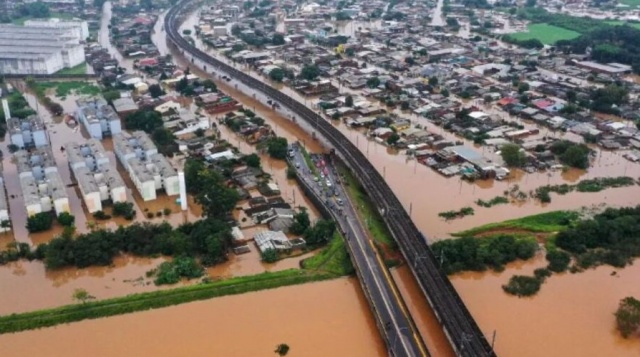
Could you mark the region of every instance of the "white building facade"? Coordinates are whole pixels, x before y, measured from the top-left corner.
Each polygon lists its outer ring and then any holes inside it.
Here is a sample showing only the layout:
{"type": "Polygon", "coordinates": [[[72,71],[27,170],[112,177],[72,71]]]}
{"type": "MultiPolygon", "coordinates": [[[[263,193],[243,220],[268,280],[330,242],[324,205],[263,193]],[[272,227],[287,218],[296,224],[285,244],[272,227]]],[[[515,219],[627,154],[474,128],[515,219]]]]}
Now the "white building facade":
{"type": "Polygon", "coordinates": [[[24,119],[12,118],[6,121],[11,140],[11,143],[21,149],[35,147],[42,147],[49,146],[49,141],[43,121],[36,115],[32,115],[24,119]]]}
{"type": "Polygon", "coordinates": [[[85,143],[80,144],[75,142],[69,142],[64,145],[70,168],[76,179],[82,195],[83,200],[89,212],[92,213],[103,210],[103,201],[122,202],[127,201],[127,194],[126,185],[113,165],[112,166],[106,153],[101,143],[97,139],[91,138],[85,143]]]}
{"type": "Polygon", "coordinates": [[[23,150],[17,151],[14,155],[15,161],[18,171],[25,206],[28,216],[43,212],[55,211],[56,215],[70,211],[69,201],[65,186],[58,172],[51,150],[48,147],[35,149],[29,152],[23,150]]]}
{"type": "Polygon", "coordinates": [[[82,98],[77,100],[77,118],[85,127],[91,138],[102,139],[106,136],[112,136],[121,132],[121,120],[115,111],[107,102],[103,97],[94,97],[92,98],[82,98]]]}
{"type": "Polygon", "coordinates": [[[157,149],[147,134],[141,131],[135,131],[130,135],[123,132],[113,136],[114,151],[118,159],[128,172],[133,182],[144,201],[153,200],[157,198],[157,191],[163,189],[168,196],[180,195],[180,183],[177,171],[172,166],[166,158],[157,152],[157,149]]]}

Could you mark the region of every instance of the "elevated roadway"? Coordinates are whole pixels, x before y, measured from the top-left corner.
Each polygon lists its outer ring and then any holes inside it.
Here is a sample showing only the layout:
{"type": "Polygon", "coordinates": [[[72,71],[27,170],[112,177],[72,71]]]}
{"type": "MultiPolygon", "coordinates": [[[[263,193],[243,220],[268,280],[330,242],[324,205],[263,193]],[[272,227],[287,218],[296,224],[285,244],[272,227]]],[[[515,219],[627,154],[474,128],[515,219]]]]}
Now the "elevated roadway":
{"type": "Polygon", "coordinates": [[[357,147],[327,121],[319,115],[301,103],[263,82],[206,54],[184,39],[179,32],[181,10],[194,7],[194,0],[183,0],[171,9],[165,17],[164,27],[166,31],[168,40],[176,46],[193,62],[198,61],[204,64],[204,69],[222,72],[246,86],[265,95],[283,106],[317,130],[318,134],[332,146],[336,153],[353,172],[375,204],[399,247],[426,298],[442,326],[443,330],[456,354],[461,357],[492,357],[496,354],[464,304],[457,292],[440,267],[425,238],[415,225],[397,198],[383,178],[357,147]]]}
{"type": "Polygon", "coordinates": [[[352,260],[365,295],[373,311],[379,329],[386,342],[390,355],[397,356],[416,356],[431,357],[415,326],[401,297],[381,258],[377,252],[354,208],[331,161],[326,159],[320,161],[325,164],[320,168],[308,167],[299,145],[292,144],[289,159],[293,167],[296,167],[298,180],[307,195],[314,200],[316,206],[321,207],[324,214],[332,216],[344,236],[352,260]],[[313,175],[313,170],[323,170],[323,177],[313,175]]]}

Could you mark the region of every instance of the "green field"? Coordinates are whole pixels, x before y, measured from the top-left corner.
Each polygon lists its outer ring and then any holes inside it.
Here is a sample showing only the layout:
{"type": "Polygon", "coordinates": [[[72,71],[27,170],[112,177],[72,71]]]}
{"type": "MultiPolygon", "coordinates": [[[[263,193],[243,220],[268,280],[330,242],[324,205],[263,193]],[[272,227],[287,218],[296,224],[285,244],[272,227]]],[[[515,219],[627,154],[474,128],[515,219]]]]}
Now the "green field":
{"type": "MultiPolygon", "coordinates": [[[[71,19],[75,18],[72,15],[63,13],[52,12],[50,16],[50,18],[71,19]]],[[[21,17],[12,19],[12,23],[18,25],[23,25],[25,21],[32,19],[36,19],[34,17],[26,16],[25,17],[21,17]]]]}
{"type": "MultiPolygon", "coordinates": [[[[627,25],[635,28],[640,30],[640,23],[632,22],[627,22],[619,20],[608,20],[604,22],[610,25],[618,26],[627,25]]],[[[639,1],[638,3],[640,3],[640,0],[639,1]]]]}
{"type": "Polygon", "coordinates": [[[343,238],[340,233],[336,231],[333,238],[330,243],[317,254],[312,257],[306,259],[301,263],[304,269],[329,273],[339,276],[354,274],[354,268],[349,257],[343,238]]]}
{"type": "Polygon", "coordinates": [[[552,45],[559,40],[568,40],[576,38],[580,36],[580,33],[555,26],[546,24],[529,24],[527,32],[514,33],[509,35],[512,38],[521,41],[532,39],[539,39],[543,44],[552,45]]]}
{"type": "Polygon", "coordinates": [[[86,62],[84,62],[72,68],[65,68],[55,73],[56,74],[72,75],[85,74],[87,73],[87,66],[86,62]]]}
{"type": "Polygon", "coordinates": [[[460,237],[476,236],[483,233],[508,230],[515,230],[531,232],[553,233],[567,228],[568,226],[579,218],[579,213],[574,211],[553,211],[551,212],[534,215],[512,220],[497,223],[493,223],[478,227],[462,232],[452,234],[453,236],[460,237]]]}

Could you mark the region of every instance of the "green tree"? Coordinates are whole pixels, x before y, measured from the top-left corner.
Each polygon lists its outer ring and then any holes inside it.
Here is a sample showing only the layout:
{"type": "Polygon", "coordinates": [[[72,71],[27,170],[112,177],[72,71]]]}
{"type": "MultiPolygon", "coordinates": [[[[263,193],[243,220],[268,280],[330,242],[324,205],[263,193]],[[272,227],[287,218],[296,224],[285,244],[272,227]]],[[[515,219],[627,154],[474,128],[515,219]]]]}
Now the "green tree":
{"type": "Polygon", "coordinates": [[[366,82],[367,87],[372,88],[377,88],[380,84],[381,83],[379,78],[377,77],[370,77],[366,82]]]}
{"type": "Polygon", "coordinates": [[[284,35],[279,33],[275,33],[272,38],[272,41],[271,41],[273,45],[284,45],[285,43],[284,35]]]}
{"type": "Polygon", "coordinates": [[[505,144],[500,149],[502,158],[506,165],[510,167],[522,167],[526,161],[526,157],[524,153],[518,145],[514,144],[505,144]]]}
{"type": "Polygon", "coordinates": [[[102,95],[107,102],[112,104],[114,100],[119,99],[121,96],[120,91],[116,90],[110,90],[103,92],[102,95]]]}
{"type": "Polygon", "coordinates": [[[280,356],[286,356],[289,351],[290,347],[286,344],[282,343],[277,346],[275,352],[276,353],[280,356]]]}
{"type": "Polygon", "coordinates": [[[547,268],[551,271],[558,273],[566,271],[571,261],[571,257],[568,253],[558,249],[547,251],[546,258],[549,263],[547,268]]]}
{"type": "Polygon", "coordinates": [[[350,47],[345,50],[345,54],[349,57],[353,57],[355,54],[355,49],[351,47],[350,47]]]}
{"type": "Polygon", "coordinates": [[[305,65],[302,70],[300,75],[302,78],[310,81],[315,79],[320,75],[320,71],[318,67],[315,65],[305,65]]]}
{"type": "Polygon", "coordinates": [[[59,223],[63,226],[69,227],[74,225],[75,220],[74,216],[67,212],[62,212],[57,218],[58,223],[59,223]]]}
{"type": "Polygon", "coordinates": [[[345,98],[345,106],[349,107],[353,107],[354,103],[353,98],[351,95],[347,95],[345,98]]]}
{"type": "Polygon", "coordinates": [[[261,162],[260,158],[257,154],[253,153],[251,154],[243,156],[243,160],[247,166],[256,168],[260,168],[261,164],[261,162]]]}
{"type": "Polygon", "coordinates": [[[163,126],[163,121],[160,113],[150,110],[143,109],[135,112],[125,117],[124,123],[127,130],[142,130],[150,134],[154,132],[155,129],[163,126]]]}
{"type": "Polygon", "coordinates": [[[276,159],[285,160],[288,148],[288,143],[286,138],[278,137],[268,139],[267,144],[267,152],[271,157],[276,159]]]}
{"type": "Polygon", "coordinates": [[[632,297],[626,297],[620,301],[618,309],[615,313],[617,328],[625,339],[631,335],[638,332],[640,328],[640,301],[632,297]]]}
{"type": "Polygon", "coordinates": [[[273,81],[277,82],[281,82],[284,80],[285,74],[284,70],[280,68],[274,68],[269,72],[269,76],[273,81]]]}
{"type": "Polygon", "coordinates": [[[41,212],[28,217],[26,226],[27,230],[31,233],[41,232],[50,229],[53,222],[53,216],[48,212],[41,212]]]}
{"type": "Polygon", "coordinates": [[[267,263],[272,263],[276,262],[279,258],[278,252],[274,249],[270,248],[262,252],[261,253],[261,260],[267,263]]]}
{"type": "Polygon", "coordinates": [[[206,89],[212,92],[218,91],[217,90],[217,86],[213,80],[209,79],[204,79],[206,80],[202,81],[202,86],[206,89]]]}
{"type": "Polygon", "coordinates": [[[572,167],[583,169],[587,169],[589,166],[589,154],[590,150],[586,146],[574,145],[568,149],[560,156],[560,160],[565,164],[572,167]]]}
{"type": "Polygon", "coordinates": [[[405,63],[411,66],[414,65],[415,65],[416,62],[414,58],[412,57],[406,57],[404,60],[405,63]]]}
{"type": "Polygon", "coordinates": [[[300,235],[304,234],[308,230],[311,225],[310,219],[306,209],[302,209],[301,211],[295,214],[293,218],[294,220],[293,224],[289,227],[289,232],[293,234],[300,235]]]}
{"type": "Polygon", "coordinates": [[[388,137],[386,141],[389,146],[393,146],[400,140],[400,136],[396,133],[394,132],[388,137]]]}
{"type": "Polygon", "coordinates": [[[95,298],[95,297],[91,295],[84,289],[78,288],[80,289],[75,289],[72,295],[73,300],[78,301],[84,304],[85,303],[90,300],[96,299],[95,298]]]}
{"type": "Polygon", "coordinates": [[[448,89],[444,88],[446,89],[442,89],[440,92],[441,95],[445,97],[449,97],[450,93],[449,93],[448,89]]]}
{"type": "Polygon", "coordinates": [[[159,84],[153,84],[149,86],[148,91],[149,89],[149,93],[153,98],[157,98],[165,94],[164,93],[164,92],[159,84]]]}
{"type": "Polygon", "coordinates": [[[431,77],[430,77],[428,82],[429,84],[430,85],[434,87],[438,85],[438,81],[439,82],[437,77],[433,76],[431,77]]]}
{"type": "Polygon", "coordinates": [[[518,92],[521,94],[529,90],[530,88],[529,84],[525,82],[520,82],[518,85],[518,92]]]}

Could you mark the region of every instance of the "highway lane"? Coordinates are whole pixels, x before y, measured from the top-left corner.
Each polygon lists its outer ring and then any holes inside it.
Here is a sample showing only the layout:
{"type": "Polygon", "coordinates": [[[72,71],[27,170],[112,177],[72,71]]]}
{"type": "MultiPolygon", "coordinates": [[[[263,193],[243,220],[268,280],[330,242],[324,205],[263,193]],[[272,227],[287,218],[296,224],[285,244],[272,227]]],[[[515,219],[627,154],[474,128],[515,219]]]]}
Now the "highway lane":
{"type": "Polygon", "coordinates": [[[335,168],[327,157],[321,160],[324,165],[316,166],[312,169],[308,166],[298,144],[293,144],[289,153],[290,161],[297,170],[299,177],[324,204],[329,210],[344,234],[353,260],[360,277],[363,288],[371,304],[388,347],[390,354],[394,356],[430,356],[408,313],[403,301],[387,271],[352,203],[335,168]]]}

